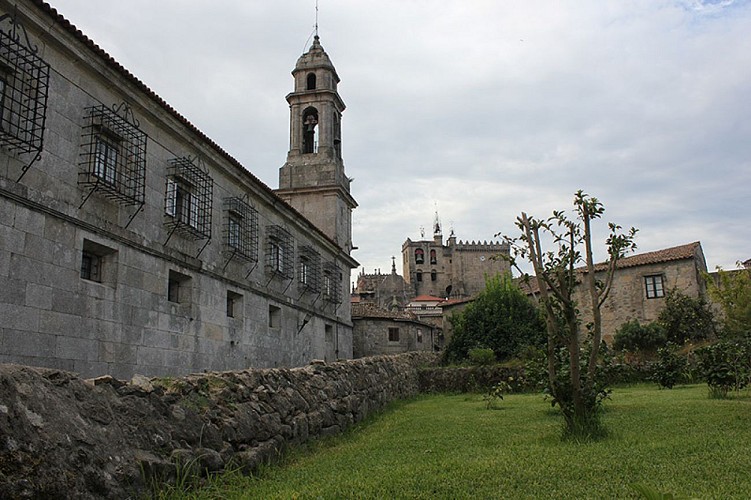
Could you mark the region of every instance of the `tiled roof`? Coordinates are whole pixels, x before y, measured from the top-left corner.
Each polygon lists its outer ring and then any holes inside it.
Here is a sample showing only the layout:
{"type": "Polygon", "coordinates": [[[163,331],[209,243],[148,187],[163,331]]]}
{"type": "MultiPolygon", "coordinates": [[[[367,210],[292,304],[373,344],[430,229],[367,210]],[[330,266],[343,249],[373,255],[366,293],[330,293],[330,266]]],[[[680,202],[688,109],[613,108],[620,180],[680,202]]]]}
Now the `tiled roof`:
{"type": "Polygon", "coordinates": [[[475,297],[467,297],[465,298],[460,298],[448,299],[438,304],[438,307],[449,307],[455,305],[467,303],[472,302],[477,298],[475,297]]]}
{"type": "Polygon", "coordinates": [[[411,300],[411,302],[441,302],[445,299],[442,298],[429,295],[419,295],[411,300]]]}
{"type": "Polygon", "coordinates": [[[337,243],[313,224],[304,216],[294,208],[283,200],[267,185],[248,170],[237,160],[201,131],[139,79],[117,61],[74,25],[60,14],[54,7],[41,0],[32,0],[30,1],[47,14],[62,28],[90,49],[108,65],[126,79],[130,81],[139,89],[161,106],[164,110],[193,132],[203,141],[238,169],[242,174],[247,176],[262,189],[275,198],[277,202],[309,223],[311,227],[323,237],[337,247],[337,243]]]}

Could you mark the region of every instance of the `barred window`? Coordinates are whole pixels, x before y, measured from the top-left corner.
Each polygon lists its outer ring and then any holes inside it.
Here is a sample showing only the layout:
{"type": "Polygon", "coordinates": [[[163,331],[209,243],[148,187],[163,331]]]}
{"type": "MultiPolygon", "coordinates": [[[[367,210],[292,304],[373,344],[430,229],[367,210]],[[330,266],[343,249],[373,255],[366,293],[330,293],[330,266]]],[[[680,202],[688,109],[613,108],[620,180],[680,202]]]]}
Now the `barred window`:
{"type": "Polygon", "coordinates": [[[79,163],[81,167],[78,184],[125,205],[143,204],[145,196],[146,149],[147,137],[139,128],[139,124],[128,104],[123,103],[110,109],[103,105],[87,108],[82,135],[82,146],[79,163]]]}
{"type": "Polygon", "coordinates": [[[324,265],[323,276],[323,287],[324,299],[329,302],[337,304],[341,303],[341,283],[342,277],[341,272],[337,265],[333,262],[328,262],[324,265]]]}
{"type": "Polygon", "coordinates": [[[8,20],[10,26],[9,30],[0,29],[0,143],[11,151],[40,154],[42,150],[46,115],[50,66],[37,55],[38,47],[31,44],[25,29],[18,21],[16,15],[6,14],[0,16],[0,22],[8,20]],[[27,45],[21,45],[22,40],[27,45]]]}
{"type": "Polygon", "coordinates": [[[291,234],[281,226],[275,225],[267,226],[266,253],[266,268],[268,272],[281,277],[289,279],[293,277],[294,268],[293,259],[293,240],[291,234]]]}
{"type": "Polygon", "coordinates": [[[224,239],[227,251],[232,255],[244,260],[256,262],[258,258],[258,213],[254,208],[239,198],[231,197],[224,200],[225,218],[224,239]]]}
{"type": "Polygon", "coordinates": [[[321,260],[320,255],[312,246],[304,246],[300,248],[298,279],[300,287],[308,291],[315,292],[320,291],[320,272],[321,260]]]}
{"type": "Polygon", "coordinates": [[[185,236],[196,239],[206,239],[211,237],[211,219],[213,182],[209,174],[194,164],[193,160],[187,157],[171,159],[166,182],[165,205],[165,224],[170,230],[179,232],[185,236]]]}

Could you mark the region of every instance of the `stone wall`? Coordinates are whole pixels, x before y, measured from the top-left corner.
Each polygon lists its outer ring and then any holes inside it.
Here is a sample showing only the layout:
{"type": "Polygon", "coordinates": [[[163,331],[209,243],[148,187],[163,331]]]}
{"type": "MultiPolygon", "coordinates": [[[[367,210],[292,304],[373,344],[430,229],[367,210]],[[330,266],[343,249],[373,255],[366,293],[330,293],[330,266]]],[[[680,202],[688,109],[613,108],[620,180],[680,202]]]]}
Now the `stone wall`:
{"type": "Polygon", "coordinates": [[[264,461],[273,460],[286,446],[301,443],[315,437],[337,433],[398,399],[411,397],[419,393],[418,368],[437,359],[432,353],[410,353],[397,356],[382,356],[328,364],[314,364],[300,368],[207,373],[179,378],[148,378],[136,376],[129,384],[107,377],[86,381],[69,372],[0,364],[0,498],[121,498],[141,494],[153,480],[168,480],[175,477],[178,463],[193,465],[203,471],[221,471],[228,462],[248,473],[264,461]]]}

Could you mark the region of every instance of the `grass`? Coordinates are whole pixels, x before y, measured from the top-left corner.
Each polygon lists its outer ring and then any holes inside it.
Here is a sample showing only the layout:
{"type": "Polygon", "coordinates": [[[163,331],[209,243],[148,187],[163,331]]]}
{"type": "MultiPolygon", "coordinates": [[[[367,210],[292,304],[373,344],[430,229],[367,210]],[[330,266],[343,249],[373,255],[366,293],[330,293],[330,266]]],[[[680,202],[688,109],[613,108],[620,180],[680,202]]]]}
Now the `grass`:
{"type": "Polygon", "coordinates": [[[254,478],[231,473],[211,481],[207,488],[189,494],[182,492],[176,497],[245,499],[265,498],[639,498],[632,484],[679,496],[697,498],[748,498],[751,493],[751,399],[746,395],[728,400],[708,400],[706,386],[681,386],[671,390],[659,390],[651,386],[642,385],[616,389],[603,417],[610,436],[598,442],[579,444],[561,441],[562,418],[536,395],[507,395],[498,410],[487,409],[481,395],[450,395],[424,396],[409,402],[395,404],[389,411],[341,437],[320,441],[288,456],[281,466],[267,467],[254,478]]]}

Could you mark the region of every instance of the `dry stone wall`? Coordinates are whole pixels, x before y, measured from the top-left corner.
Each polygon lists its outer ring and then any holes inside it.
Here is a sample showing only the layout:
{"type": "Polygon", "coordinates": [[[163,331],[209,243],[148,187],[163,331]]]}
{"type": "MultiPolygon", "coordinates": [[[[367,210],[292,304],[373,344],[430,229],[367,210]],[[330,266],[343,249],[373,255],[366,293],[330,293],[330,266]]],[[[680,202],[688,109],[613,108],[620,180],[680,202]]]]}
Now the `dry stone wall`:
{"type": "Polygon", "coordinates": [[[174,479],[179,463],[206,472],[220,471],[229,464],[249,472],[263,462],[272,460],[286,447],[319,436],[335,434],[396,400],[415,396],[420,391],[418,367],[436,362],[433,353],[409,353],[400,355],[373,357],[329,364],[317,363],[301,368],[204,373],[180,378],[149,378],[137,376],[127,383],[108,377],[85,380],[70,372],[0,364],[0,498],[123,498],[143,493],[153,479],[158,481],[174,479]]]}

